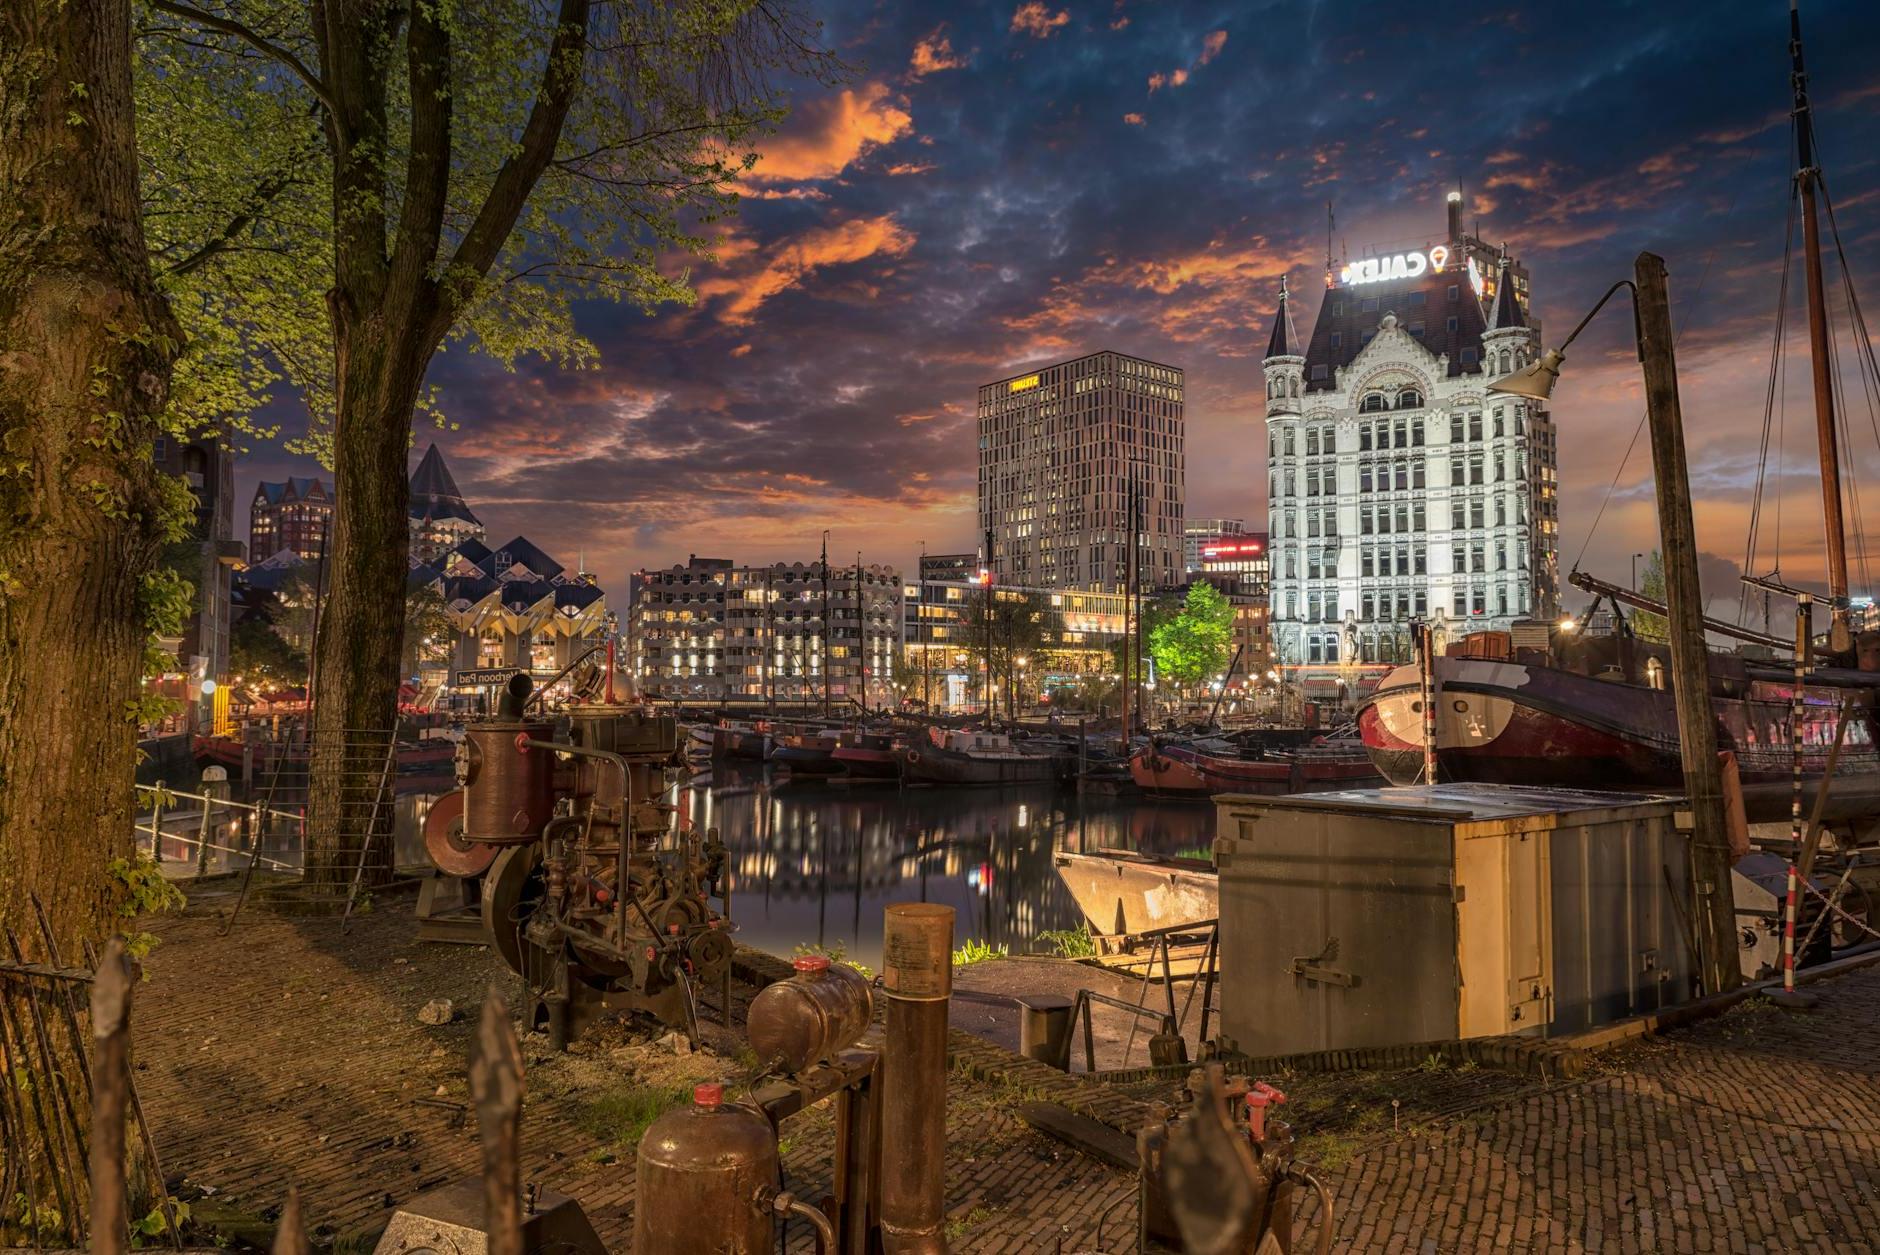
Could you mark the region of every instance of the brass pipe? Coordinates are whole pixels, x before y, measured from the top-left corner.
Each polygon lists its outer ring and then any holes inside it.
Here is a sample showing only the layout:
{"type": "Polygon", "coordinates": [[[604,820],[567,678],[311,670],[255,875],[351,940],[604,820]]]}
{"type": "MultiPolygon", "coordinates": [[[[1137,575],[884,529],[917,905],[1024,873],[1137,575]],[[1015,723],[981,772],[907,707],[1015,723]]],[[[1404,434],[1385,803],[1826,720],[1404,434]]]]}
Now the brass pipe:
{"type": "Polygon", "coordinates": [[[936,904],[914,903],[888,906],[884,913],[883,986],[887,996],[886,1029],[882,1055],[883,1111],[881,1222],[883,1250],[888,1255],[944,1255],[948,1248],[943,1231],[946,1094],[946,1057],[954,908],[936,904]]]}
{"type": "Polygon", "coordinates": [[[815,1228],[818,1255],[836,1255],[837,1248],[834,1228],[826,1214],[820,1209],[802,1201],[787,1191],[777,1195],[773,1201],[773,1210],[780,1217],[795,1215],[808,1221],[815,1228]]]}

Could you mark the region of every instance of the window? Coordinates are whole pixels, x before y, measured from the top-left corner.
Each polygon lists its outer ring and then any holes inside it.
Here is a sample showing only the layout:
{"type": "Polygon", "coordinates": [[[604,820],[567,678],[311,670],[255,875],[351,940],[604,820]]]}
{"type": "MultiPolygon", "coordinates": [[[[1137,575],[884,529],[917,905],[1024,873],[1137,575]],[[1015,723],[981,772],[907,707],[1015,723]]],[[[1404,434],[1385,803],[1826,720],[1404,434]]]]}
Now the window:
{"type": "Polygon", "coordinates": [[[1380,412],[1386,409],[1386,402],[1383,393],[1374,392],[1367,394],[1361,399],[1360,412],[1368,413],[1373,412],[1380,412]]]}
{"type": "Polygon", "coordinates": [[[1413,320],[1407,324],[1406,329],[1408,333],[1414,337],[1421,337],[1425,331],[1425,323],[1421,320],[1413,320]]]}
{"type": "Polygon", "coordinates": [[[1478,412],[1468,416],[1469,436],[1470,440],[1481,440],[1483,431],[1482,415],[1478,412]]]}
{"type": "Polygon", "coordinates": [[[1379,302],[1378,298],[1363,298],[1361,305],[1361,312],[1374,312],[1378,310],[1379,306],[1379,302]]]}
{"type": "MultiPolygon", "coordinates": [[[[1414,565],[1413,574],[1418,575],[1425,575],[1427,571],[1427,549],[1420,547],[1413,552],[1414,565]]],[[[1420,614],[1423,609],[1421,602],[1421,596],[1419,592],[1417,609],[1420,614]]]]}
{"type": "Polygon", "coordinates": [[[1452,316],[1446,320],[1446,330],[1453,333],[1459,330],[1459,318],[1452,316]]]}
{"type": "Polygon", "coordinates": [[[1321,381],[1326,380],[1329,376],[1329,369],[1327,365],[1323,364],[1314,364],[1311,368],[1311,377],[1313,381],[1321,381]]]}
{"type": "MultiPolygon", "coordinates": [[[[1459,299],[1459,285],[1452,284],[1447,287],[1447,300],[1451,303],[1456,303],[1459,299]]],[[[1454,320],[1452,318],[1452,330],[1454,320]]]]}
{"type": "Polygon", "coordinates": [[[1369,621],[1375,618],[1375,601],[1373,595],[1369,593],[1364,593],[1361,598],[1361,619],[1369,621]]]}
{"type": "Polygon", "coordinates": [[[1372,431],[1369,423],[1360,426],[1360,440],[1359,447],[1360,451],[1369,451],[1372,447],[1372,431]]]}
{"type": "Polygon", "coordinates": [[[1412,445],[1416,447],[1422,447],[1425,443],[1425,425],[1422,423],[1416,423],[1412,425],[1412,445]]]}
{"type": "Polygon", "coordinates": [[[1361,576],[1371,578],[1374,574],[1374,552],[1369,549],[1364,549],[1361,555],[1361,576]]]}
{"type": "Polygon", "coordinates": [[[1427,294],[1421,290],[1410,292],[1406,299],[1406,305],[1413,307],[1422,306],[1426,304],[1427,294]]]}
{"type": "Polygon", "coordinates": [[[1416,489],[1423,489],[1426,485],[1426,465],[1421,459],[1414,461],[1411,466],[1412,476],[1412,487],[1416,489]]]}
{"type": "Polygon", "coordinates": [[[1368,492],[1372,490],[1372,466],[1367,463],[1361,465],[1359,470],[1360,488],[1361,492],[1368,492]]]}
{"type": "Polygon", "coordinates": [[[1331,347],[1335,349],[1342,347],[1342,332],[1333,332],[1330,337],[1330,341],[1331,347]]]}
{"type": "Polygon", "coordinates": [[[1420,408],[1423,402],[1420,393],[1414,389],[1406,389],[1400,392],[1398,399],[1398,408],[1405,409],[1420,408]]]}
{"type": "Polygon", "coordinates": [[[1413,530],[1420,532],[1426,529],[1425,504],[1420,499],[1412,505],[1413,530]]]}
{"type": "MultiPolygon", "coordinates": [[[[1308,430],[1306,437],[1306,455],[1315,457],[1319,452],[1319,433],[1315,430],[1308,430]]],[[[1316,482],[1316,471],[1313,476],[1316,482]]]]}
{"type": "Polygon", "coordinates": [[[1467,589],[1459,587],[1454,590],[1452,612],[1459,617],[1467,614],[1467,589]]]}
{"type": "Polygon", "coordinates": [[[1476,348],[1472,347],[1465,347],[1460,350],[1459,358],[1462,365],[1473,365],[1477,363],[1478,355],[1476,348]]]}
{"type": "Polygon", "coordinates": [[[1368,345],[1375,337],[1375,330],[1366,330],[1361,333],[1360,341],[1362,345],[1368,345]]]}
{"type": "Polygon", "coordinates": [[[1452,443],[1460,443],[1465,439],[1464,416],[1459,412],[1451,415],[1450,424],[1450,439],[1452,443]]]}
{"type": "Polygon", "coordinates": [[[1333,317],[1342,317],[1344,312],[1342,301],[1338,302],[1334,302],[1332,306],[1332,313],[1333,317]]]}
{"type": "Polygon", "coordinates": [[[1409,467],[1406,463],[1398,462],[1395,467],[1394,488],[1401,491],[1409,488],[1409,467]]]}
{"type": "Polygon", "coordinates": [[[1289,427],[1284,430],[1284,454],[1291,457],[1295,451],[1294,430],[1289,427]]]}
{"type": "Polygon", "coordinates": [[[1466,526],[1465,503],[1459,500],[1452,500],[1451,507],[1451,529],[1460,530],[1466,526]]]}

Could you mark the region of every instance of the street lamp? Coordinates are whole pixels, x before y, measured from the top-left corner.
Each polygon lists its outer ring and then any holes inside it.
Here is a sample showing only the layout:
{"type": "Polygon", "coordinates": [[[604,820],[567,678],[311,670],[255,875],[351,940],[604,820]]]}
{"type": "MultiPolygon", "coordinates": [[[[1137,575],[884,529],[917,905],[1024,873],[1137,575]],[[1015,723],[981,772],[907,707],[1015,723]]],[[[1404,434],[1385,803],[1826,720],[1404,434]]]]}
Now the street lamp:
{"type": "Polygon", "coordinates": [[[1548,350],[1537,360],[1489,385],[1487,391],[1539,400],[1549,399],[1558,381],[1565,356],[1565,351],[1606,303],[1623,287],[1632,290],[1635,334],[1642,362],[1644,337],[1639,325],[1638,290],[1633,281],[1623,279],[1613,284],[1556,350],[1548,350]]]}

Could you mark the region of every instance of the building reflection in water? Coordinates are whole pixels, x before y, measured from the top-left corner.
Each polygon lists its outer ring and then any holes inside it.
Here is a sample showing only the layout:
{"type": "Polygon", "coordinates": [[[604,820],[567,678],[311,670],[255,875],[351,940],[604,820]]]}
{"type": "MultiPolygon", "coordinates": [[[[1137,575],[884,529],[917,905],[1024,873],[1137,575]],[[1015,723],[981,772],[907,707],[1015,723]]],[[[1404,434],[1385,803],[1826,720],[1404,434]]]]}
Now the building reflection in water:
{"type": "Polygon", "coordinates": [[[740,942],[783,956],[802,943],[834,947],[871,968],[879,968],[882,908],[896,902],[931,901],[957,909],[956,944],[971,938],[1025,954],[1041,932],[1074,927],[1082,920],[1057,874],[1052,855],[1058,850],[1121,848],[1162,855],[1205,854],[1212,840],[1213,810],[1207,805],[1087,796],[1047,788],[950,790],[775,781],[756,764],[737,771],[720,764],[707,783],[675,785],[673,801],[700,828],[717,825],[732,855],[733,913],[740,942]]]}

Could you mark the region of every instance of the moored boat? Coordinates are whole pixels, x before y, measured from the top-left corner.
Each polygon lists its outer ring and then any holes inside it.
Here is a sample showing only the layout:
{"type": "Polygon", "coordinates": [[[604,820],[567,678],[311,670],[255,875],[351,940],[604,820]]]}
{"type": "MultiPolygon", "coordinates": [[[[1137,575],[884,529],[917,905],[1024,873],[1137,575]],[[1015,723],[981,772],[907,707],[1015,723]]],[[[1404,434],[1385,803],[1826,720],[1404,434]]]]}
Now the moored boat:
{"type": "Polygon", "coordinates": [[[1152,744],[1137,750],[1130,758],[1130,774],[1137,786],[1150,794],[1205,797],[1220,793],[1288,794],[1327,789],[1360,787],[1383,782],[1364,746],[1311,748],[1248,759],[1225,751],[1232,747],[1222,745],[1213,753],[1203,744],[1152,744]]]}
{"type": "Polygon", "coordinates": [[[905,783],[967,786],[1054,783],[1064,778],[1074,766],[1074,760],[1056,751],[1028,748],[1005,734],[973,731],[943,731],[935,727],[927,739],[918,741],[901,752],[902,776],[905,783]]]}
{"type": "Polygon", "coordinates": [[[865,731],[846,731],[840,734],[832,756],[848,776],[856,778],[889,780],[899,778],[901,765],[900,750],[893,734],[865,731]]]}
{"type": "Polygon", "coordinates": [[[785,767],[794,775],[815,776],[831,776],[843,772],[845,765],[835,758],[838,742],[836,734],[824,732],[787,734],[775,737],[768,758],[771,763],[785,767]]]}
{"type": "Polygon", "coordinates": [[[770,743],[768,727],[765,723],[754,723],[724,719],[713,729],[712,748],[714,756],[762,761],[766,756],[770,743]]]}

